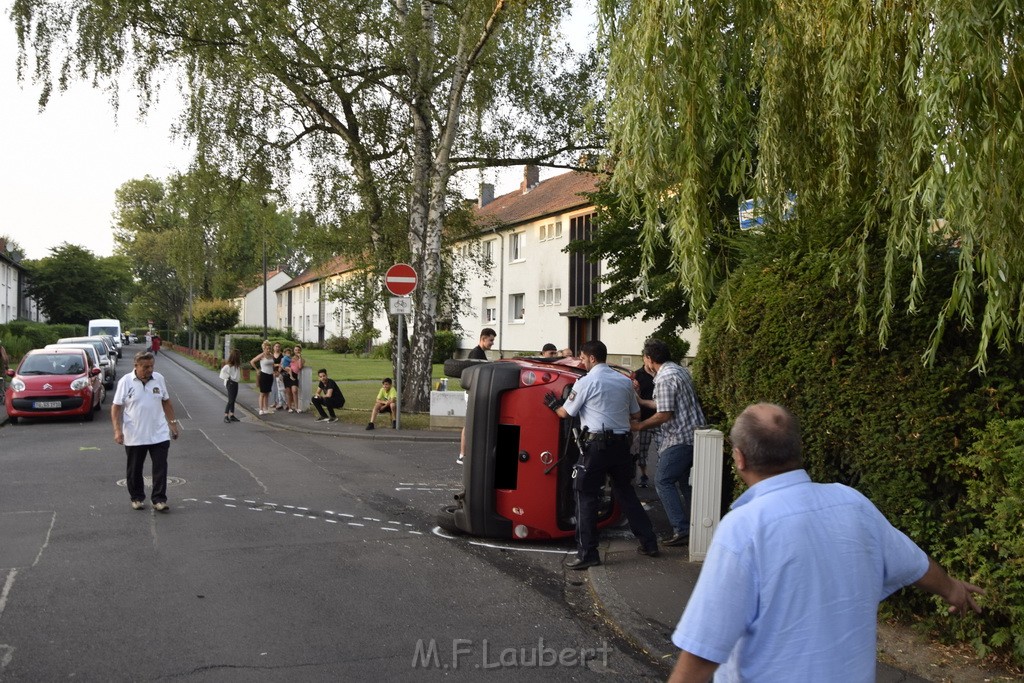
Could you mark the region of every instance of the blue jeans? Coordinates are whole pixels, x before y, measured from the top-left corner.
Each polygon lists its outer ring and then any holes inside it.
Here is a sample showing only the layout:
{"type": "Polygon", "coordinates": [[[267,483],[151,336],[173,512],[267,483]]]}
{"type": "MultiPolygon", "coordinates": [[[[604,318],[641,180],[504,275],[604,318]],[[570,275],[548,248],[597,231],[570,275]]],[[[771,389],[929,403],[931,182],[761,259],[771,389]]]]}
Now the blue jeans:
{"type": "Polygon", "coordinates": [[[690,531],[690,511],[692,494],[689,478],[693,463],[693,443],[673,445],[660,452],[656,476],[656,490],[674,532],[680,535],[688,536],[690,531]]]}

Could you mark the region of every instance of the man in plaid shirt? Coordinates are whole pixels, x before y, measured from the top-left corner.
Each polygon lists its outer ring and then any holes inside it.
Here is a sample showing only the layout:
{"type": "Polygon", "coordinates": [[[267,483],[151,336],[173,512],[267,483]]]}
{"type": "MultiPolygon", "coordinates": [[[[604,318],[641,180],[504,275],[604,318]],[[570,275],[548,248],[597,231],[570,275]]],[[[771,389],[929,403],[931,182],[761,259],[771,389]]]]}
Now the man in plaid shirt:
{"type": "Polygon", "coordinates": [[[643,349],[644,368],[655,377],[654,399],[647,401],[641,400],[640,404],[656,411],[652,417],[630,424],[633,432],[658,426],[659,457],[656,476],[656,489],[673,529],[673,535],[661,542],[667,546],[679,546],[687,544],[689,539],[691,488],[689,481],[693,460],[693,446],[694,430],[702,426],[705,420],[688,371],[671,360],[668,346],[663,341],[652,339],[646,342],[643,349]]]}

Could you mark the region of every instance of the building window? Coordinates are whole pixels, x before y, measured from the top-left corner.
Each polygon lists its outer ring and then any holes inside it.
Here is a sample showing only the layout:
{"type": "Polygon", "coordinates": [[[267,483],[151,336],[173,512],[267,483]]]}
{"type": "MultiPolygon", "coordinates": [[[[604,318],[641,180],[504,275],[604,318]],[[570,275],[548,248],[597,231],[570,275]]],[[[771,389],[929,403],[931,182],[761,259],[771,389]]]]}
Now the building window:
{"type": "Polygon", "coordinates": [[[561,288],[547,288],[538,291],[538,306],[556,306],[561,304],[561,288]]]}
{"type": "Polygon", "coordinates": [[[518,293],[509,295],[509,317],[512,322],[522,322],[525,317],[525,295],[522,293],[518,293]]]}
{"type": "Polygon", "coordinates": [[[539,226],[539,240],[543,241],[555,239],[559,239],[562,235],[562,222],[560,221],[550,223],[539,226]]]}
{"type": "Polygon", "coordinates": [[[489,262],[493,262],[494,258],[494,247],[496,240],[489,240],[484,243],[484,254],[485,259],[489,262]]]}
{"type": "Polygon", "coordinates": [[[520,261],[524,259],[524,249],[525,233],[521,232],[511,234],[510,243],[510,249],[509,258],[510,262],[520,261]]]}
{"type": "Polygon", "coordinates": [[[497,305],[496,297],[487,297],[483,299],[482,318],[485,323],[496,322],[497,318],[496,311],[496,303],[497,305]]]}

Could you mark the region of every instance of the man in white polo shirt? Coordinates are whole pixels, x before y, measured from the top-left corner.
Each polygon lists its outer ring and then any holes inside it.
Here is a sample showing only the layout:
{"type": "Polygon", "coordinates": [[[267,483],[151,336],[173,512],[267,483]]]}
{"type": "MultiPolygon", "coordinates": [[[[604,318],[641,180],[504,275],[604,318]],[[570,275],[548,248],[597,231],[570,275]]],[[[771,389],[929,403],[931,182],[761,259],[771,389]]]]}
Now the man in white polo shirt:
{"type": "Polygon", "coordinates": [[[178,439],[179,427],[163,375],[153,371],[154,357],[150,351],[136,353],[133,372],[122,377],[116,388],[111,411],[115,442],[125,446],[127,457],[127,486],[133,510],[144,509],[145,494],[143,470],[147,452],[152,462],[152,488],[151,499],[155,510],[165,512],[169,510],[166,493],[167,463],[170,439],[178,439]]]}

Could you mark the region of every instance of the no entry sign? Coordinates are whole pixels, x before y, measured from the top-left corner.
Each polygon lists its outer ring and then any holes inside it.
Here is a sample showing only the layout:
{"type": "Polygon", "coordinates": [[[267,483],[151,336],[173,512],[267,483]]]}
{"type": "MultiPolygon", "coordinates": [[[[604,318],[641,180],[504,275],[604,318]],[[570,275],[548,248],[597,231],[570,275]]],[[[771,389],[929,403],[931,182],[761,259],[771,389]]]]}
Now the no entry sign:
{"type": "Polygon", "coordinates": [[[414,269],[408,264],[400,263],[394,265],[388,269],[385,278],[385,284],[389,292],[396,296],[406,296],[415,290],[417,283],[417,275],[414,269]]]}

